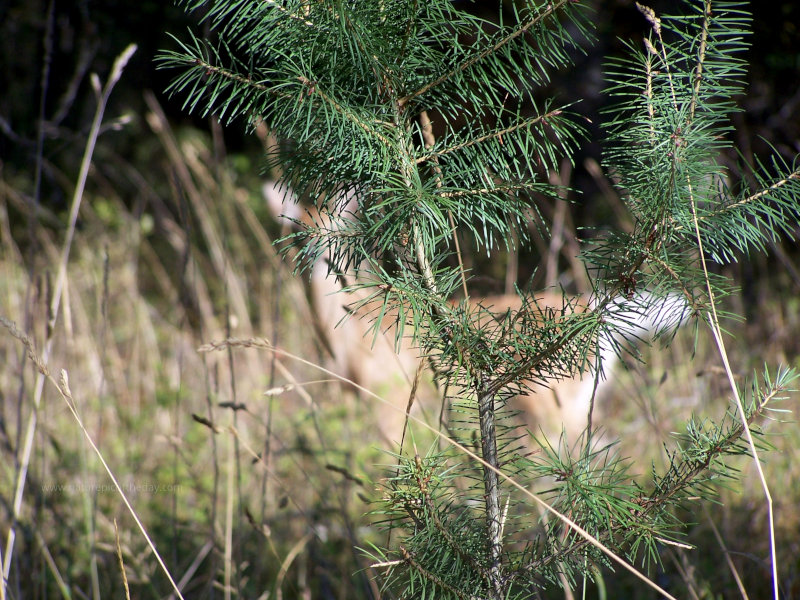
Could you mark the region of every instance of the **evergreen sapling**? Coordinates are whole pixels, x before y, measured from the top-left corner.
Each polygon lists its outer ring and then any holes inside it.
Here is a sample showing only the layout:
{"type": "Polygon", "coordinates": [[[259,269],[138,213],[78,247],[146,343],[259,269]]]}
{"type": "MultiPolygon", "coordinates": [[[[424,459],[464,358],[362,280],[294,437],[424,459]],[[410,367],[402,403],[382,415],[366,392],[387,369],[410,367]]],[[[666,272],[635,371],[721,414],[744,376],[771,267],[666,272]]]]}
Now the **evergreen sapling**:
{"type": "Polygon", "coordinates": [[[641,290],[653,298],[681,299],[685,314],[657,326],[668,339],[678,322],[690,318],[718,333],[717,301],[730,292],[730,282],[708,270],[708,262],[727,264],[783,233],[792,234],[797,222],[800,169],[775,160],[773,166],[756,165],[757,189],[730,190],[718,154],[729,147],[730,117],[743,84],[749,19],[744,2],[686,1],[684,16],[664,17],[639,4],[649,33],[642,47],[629,43],[625,57],[608,62],[605,164],[636,222],[632,233],[615,233],[587,246],[583,257],[594,276],[589,311],[540,309],[533,293],[519,289],[520,308],[501,317],[468,302],[468,275],[460,263],[456,232],[486,251],[530,243],[526,221],[538,198],[556,198],[559,191],[546,177],[585,140],[578,107],[540,100],[538,92],[591,36],[591,17],[580,0],[511,3],[496,22],[484,21],[450,0],[373,2],[186,0],[178,3],[203,17],[216,41],[189,35],[177,51],[162,53],[162,65],[178,72],[169,90],[183,97],[186,110],[230,121],[266,122],[282,142],[267,160],[283,172],[283,183],[314,204],[321,217],[291,237],[304,267],[327,255],[333,272],[353,274],[368,303],[381,305],[380,315],[394,315],[396,338],[410,337],[430,362],[453,410],[446,446],[433,445],[426,455],[400,453],[375,516],[392,531],[392,543],[368,550],[385,584],[402,597],[471,598],[526,598],[549,586],[575,586],[578,580],[595,578],[599,564],[636,570],[657,564],[663,544],[681,544],[682,527],[674,509],[695,497],[711,498],[715,480],[731,477],[725,457],[757,452],[756,420],[788,387],[795,374],[782,368],[774,378],[766,372],[741,403],[742,414],[728,413],[716,424],[690,423],[663,473],[654,471],[649,485],[636,484],[630,466],[588,431],[577,445],[543,443],[540,453],[526,454],[507,402],[529,386],[585,370],[600,372],[599,358],[631,323],[614,315],[643,313],[641,290]],[[531,519],[531,506],[546,500],[548,519],[531,519]],[[357,211],[343,210],[355,198],[357,211]]]}

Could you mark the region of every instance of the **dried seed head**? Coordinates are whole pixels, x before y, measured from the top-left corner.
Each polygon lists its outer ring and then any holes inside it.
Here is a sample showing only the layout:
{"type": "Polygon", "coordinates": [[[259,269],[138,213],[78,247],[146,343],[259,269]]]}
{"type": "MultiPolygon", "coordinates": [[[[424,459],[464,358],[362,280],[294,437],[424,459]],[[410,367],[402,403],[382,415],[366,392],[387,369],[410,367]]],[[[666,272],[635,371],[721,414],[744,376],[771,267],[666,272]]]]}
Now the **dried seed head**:
{"type": "Polygon", "coordinates": [[[651,25],[656,34],[660,37],[661,33],[661,29],[660,20],[656,15],[655,11],[651,8],[636,2],[636,7],[643,15],[651,25]]]}

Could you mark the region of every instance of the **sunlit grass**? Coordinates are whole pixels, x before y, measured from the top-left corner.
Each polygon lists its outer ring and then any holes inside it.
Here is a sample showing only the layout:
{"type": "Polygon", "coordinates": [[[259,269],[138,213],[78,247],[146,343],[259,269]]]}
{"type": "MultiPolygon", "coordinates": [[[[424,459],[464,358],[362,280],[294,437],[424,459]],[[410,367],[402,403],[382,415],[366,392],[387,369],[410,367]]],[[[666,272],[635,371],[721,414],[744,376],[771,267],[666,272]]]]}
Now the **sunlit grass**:
{"type": "MultiPolygon", "coordinates": [[[[285,597],[369,598],[371,572],[359,548],[386,538],[365,514],[381,492],[376,484],[393,460],[376,430],[381,414],[378,404],[355,395],[313,368],[255,348],[232,348],[224,352],[198,353],[200,345],[229,338],[264,338],[316,364],[330,361],[316,336],[303,287],[269,245],[278,227],[265,220],[257,185],[237,177],[236,156],[216,162],[208,139],[194,130],[173,131],[151,102],[148,168],[126,162],[127,176],[141,182],[139,198],[118,197],[105,178],[110,165],[99,164],[89,182],[70,259],[61,313],[52,332],[47,330],[49,296],[60,246],[60,232],[43,219],[30,236],[23,224],[25,188],[4,188],[0,279],[1,312],[25,331],[39,350],[52,337],[51,372],[67,369],[77,412],[135,508],[185,597],[206,597],[228,585],[248,598],[281,588],[285,597]],[[264,391],[293,381],[308,384],[270,397],[264,391]]],[[[58,579],[76,594],[91,594],[93,568],[103,597],[120,597],[123,590],[116,554],[114,519],[119,524],[121,556],[134,597],[165,597],[171,590],[62,399],[48,387],[42,402],[9,587],[18,597],[59,594],[58,579]]],[[[647,366],[634,363],[599,407],[605,429],[622,440],[620,451],[663,463],[663,448],[692,414],[719,417],[728,405],[728,391],[707,338],[694,347],[693,331],[684,330],[669,349],[646,350],[647,366]]],[[[17,339],[0,334],[0,391],[3,395],[1,489],[12,490],[23,425],[30,412],[36,372],[17,339]]],[[[713,517],[746,577],[763,583],[757,558],[767,556],[759,491],[747,459],[742,459],[743,485],[723,493],[713,517]]],[[[730,344],[739,375],[748,377],[765,362],[797,362],[797,303],[774,289],[763,319],[742,329],[743,344],[730,344]]],[[[798,429],[775,424],[777,452],[768,455],[765,467],[775,492],[781,556],[794,556],[798,521],[798,429]]],[[[695,582],[698,588],[731,589],[729,575],[702,562],[722,553],[700,511],[687,540],[703,549],[699,552],[665,551],[665,565],[688,563],[721,579],[695,582]]],[[[788,559],[780,571],[789,579],[798,568],[788,559]]],[[[431,441],[417,430],[420,449],[431,441]]]]}

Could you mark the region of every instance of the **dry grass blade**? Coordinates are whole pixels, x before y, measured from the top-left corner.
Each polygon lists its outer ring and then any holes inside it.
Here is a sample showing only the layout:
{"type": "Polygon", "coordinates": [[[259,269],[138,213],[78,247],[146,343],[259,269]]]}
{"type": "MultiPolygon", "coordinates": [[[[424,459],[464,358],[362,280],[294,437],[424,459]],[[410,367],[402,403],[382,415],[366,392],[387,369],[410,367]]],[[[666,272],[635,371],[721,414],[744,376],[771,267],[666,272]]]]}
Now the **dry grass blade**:
{"type": "Polygon", "coordinates": [[[35,533],[36,541],[44,558],[49,570],[55,579],[62,596],[65,600],[69,600],[72,597],[69,589],[44,539],[38,529],[35,533]]]}
{"type": "Polygon", "coordinates": [[[776,545],[774,510],[772,495],[761,465],[761,460],[753,439],[745,410],[733,372],[730,365],[727,350],[722,335],[717,312],[716,301],[708,273],[705,254],[697,216],[697,209],[690,181],[687,187],[690,196],[691,206],[695,229],[695,237],[701,263],[703,270],[710,308],[708,321],[726,373],[742,425],[744,433],[764,494],[768,516],[769,528],[773,596],[775,600],[779,599],[778,576],[778,561],[776,545]]]}
{"type": "Polygon", "coordinates": [[[724,557],[738,588],[743,600],[750,600],[741,578],[731,558],[727,547],[707,507],[704,506],[704,511],[706,518],[712,529],[714,536],[718,543],[723,553],[724,557]]]}
{"type": "MultiPolygon", "coordinates": [[[[497,476],[517,489],[535,502],[538,506],[556,517],[592,545],[654,590],[671,600],[677,599],[607,547],[600,541],[566,515],[557,511],[531,491],[497,468],[491,466],[479,456],[452,438],[413,415],[408,415],[408,418],[460,451],[484,467],[492,470],[497,476]]],[[[370,397],[398,411],[403,411],[372,391],[357,384],[305,359],[273,346],[265,338],[242,339],[233,338],[204,344],[197,351],[202,352],[220,351],[232,347],[255,348],[264,349],[319,370],[328,375],[349,383],[370,397]]]]}
{"type": "Polygon", "coordinates": [[[148,117],[149,124],[159,137],[167,153],[190,203],[197,216],[197,220],[209,249],[209,253],[218,276],[224,280],[233,311],[237,318],[241,320],[246,331],[252,331],[247,305],[245,291],[241,283],[232,272],[225,246],[223,235],[215,225],[217,221],[212,215],[206,194],[200,191],[208,188],[208,178],[200,178],[206,180],[206,186],[197,186],[196,175],[205,175],[198,170],[203,165],[196,159],[190,160],[185,150],[180,148],[172,132],[165,114],[152,94],[145,94],[145,99],[152,113],[148,117]]]}
{"type": "MultiPolygon", "coordinates": [[[[55,288],[50,306],[48,331],[52,332],[59,314],[59,308],[63,290],[66,283],[67,268],[80,207],[97,139],[99,135],[107,103],[112,90],[120,78],[125,67],[137,48],[135,44],[130,44],[116,59],[106,83],[102,90],[96,75],[93,80],[96,86],[97,106],[88,137],[77,182],[74,190],[65,240],[62,248],[55,288]]],[[[44,372],[37,379],[33,402],[34,406],[27,424],[23,451],[20,461],[12,506],[11,523],[8,533],[2,568],[2,581],[0,581],[0,600],[6,597],[6,586],[10,572],[15,540],[15,523],[20,512],[25,484],[33,446],[33,438],[36,430],[37,416],[44,384],[44,372]]],[[[52,347],[52,336],[46,342],[43,357],[44,363],[48,360],[52,347]]]]}
{"type": "Polygon", "coordinates": [[[116,553],[124,587],[126,600],[130,600],[130,592],[128,584],[127,576],[123,559],[116,519],[114,519],[114,524],[116,547],[116,553]]]}
{"type": "MultiPolygon", "coordinates": [[[[213,548],[213,544],[209,541],[204,544],[187,570],[178,582],[178,589],[183,590],[193,577],[199,568],[201,564],[209,554],[213,548]]],[[[174,594],[169,596],[169,600],[174,600],[175,598],[174,594]]]]}
{"type": "Polygon", "coordinates": [[[234,568],[233,561],[233,514],[236,501],[234,485],[234,475],[237,470],[235,465],[236,461],[236,445],[234,436],[230,437],[228,447],[229,451],[227,475],[225,493],[224,566],[223,564],[224,572],[223,576],[224,586],[224,596],[225,600],[230,600],[233,592],[232,581],[234,568]]]}
{"type": "Polygon", "coordinates": [[[160,566],[179,598],[183,598],[169,571],[141,521],[110,467],[94,441],[76,410],[72,393],[70,389],[67,371],[62,369],[58,382],[51,374],[46,364],[36,352],[30,339],[17,328],[16,324],[4,317],[0,316],[0,322],[11,334],[25,345],[29,356],[39,372],[42,378],[51,382],[68,407],[69,411],[109,477],[123,502],[140,530],[160,566]]]}
{"type": "Polygon", "coordinates": [[[313,536],[313,532],[308,532],[299,540],[295,543],[286,556],[282,563],[275,582],[276,597],[278,600],[282,600],[283,596],[282,585],[289,568],[295,559],[303,550],[313,536]]]}

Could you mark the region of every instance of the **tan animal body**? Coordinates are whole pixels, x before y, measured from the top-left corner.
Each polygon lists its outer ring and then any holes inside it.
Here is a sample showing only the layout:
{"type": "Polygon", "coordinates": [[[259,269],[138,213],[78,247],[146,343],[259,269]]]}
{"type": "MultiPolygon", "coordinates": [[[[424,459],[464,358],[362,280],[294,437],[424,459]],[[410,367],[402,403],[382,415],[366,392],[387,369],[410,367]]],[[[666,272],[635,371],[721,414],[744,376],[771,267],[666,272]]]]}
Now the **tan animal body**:
{"type": "MultiPolygon", "coordinates": [[[[425,362],[407,340],[403,340],[399,351],[395,350],[395,342],[388,316],[376,336],[371,330],[370,307],[356,314],[352,308],[367,296],[363,293],[344,293],[343,288],[345,283],[338,275],[331,273],[326,255],[312,265],[308,284],[308,294],[317,333],[321,338],[322,345],[330,354],[330,361],[323,365],[346,381],[354,383],[355,387],[344,385],[345,389],[355,390],[359,397],[369,405],[373,423],[380,438],[395,448],[403,437],[407,411],[416,379],[411,415],[430,421],[438,409],[440,395],[433,384],[430,372],[419,367],[425,362]]],[[[271,181],[264,183],[262,191],[269,210],[280,223],[287,224],[297,221],[307,224],[319,219],[319,213],[312,208],[305,209],[299,206],[292,194],[271,181]]]]}
{"type": "MultiPolygon", "coordinates": [[[[385,440],[398,444],[403,434],[405,415],[420,362],[419,352],[404,339],[398,352],[394,348],[394,334],[388,324],[381,324],[379,336],[372,335],[370,319],[358,318],[370,309],[354,315],[351,309],[365,297],[356,293],[343,293],[340,278],[330,274],[326,261],[321,260],[313,265],[309,283],[309,294],[318,329],[332,355],[330,370],[385,399],[386,406],[369,397],[364,399],[373,403],[376,425],[385,440]]],[[[592,370],[566,378],[545,378],[547,385],[532,385],[529,393],[516,397],[511,406],[520,412],[525,425],[537,436],[542,432],[551,443],[556,444],[563,430],[570,445],[586,427],[592,398],[599,399],[613,382],[619,359],[615,349],[622,343],[646,339],[663,325],[674,326],[680,324],[687,314],[685,301],[675,295],[659,300],[642,291],[631,303],[621,298],[612,302],[610,319],[625,332],[599,341],[602,374],[597,378],[592,370]]],[[[432,384],[431,372],[426,372],[415,389],[412,415],[419,416],[421,412],[439,416],[440,394],[432,384]]],[[[519,310],[522,300],[516,295],[470,298],[471,305],[479,304],[496,315],[519,310]]],[[[273,214],[280,215],[282,210],[294,219],[302,220],[306,217],[294,204],[281,204],[285,194],[273,184],[265,184],[264,194],[273,214]]],[[[566,304],[561,292],[541,292],[535,294],[537,306],[542,310],[551,308],[561,311],[566,304]]],[[[568,310],[585,311],[589,306],[578,298],[567,298],[568,310]]]]}
{"type": "MultiPolygon", "coordinates": [[[[545,373],[536,379],[547,383],[531,383],[529,391],[514,398],[511,406],[518,411],[528,429],[539,438],[542,434],[554,447],[562,433],[570,446],[589,425],[589,412],[593,413],[592,427],[596,427],[601,410],[593,411],[593,398],[598,406],[613,385],[620,366],[620,353],[626,344],[646,343],[659,331],[673,329],[683,324],[689,316],[688,304],[685,299],[675,294],[659,298],[643,290],[630,299],[619,297],[610,302],[605,318],[610,333],[600,335],[597,345],[599,355],[589,352],[584,372],[565,377],[545,373]],[[594,366],[599,366],[601,370],[597,372],[594,366]]],[[[581,297],[566,297],[560,292],[545,291],[534,293],[537,308],[543,311],[551,309],[559,316],[566,306],[566,313],[560,318],[569,318],[569,312],[583,312],[593,309],[592,303],[581,297]]],[[[521,297],[502,295],[473,300],[496,314],[520,310],[521,297]]]]}

